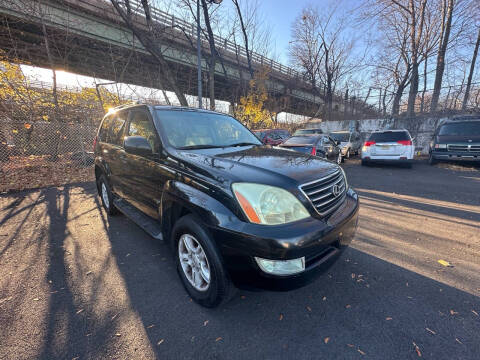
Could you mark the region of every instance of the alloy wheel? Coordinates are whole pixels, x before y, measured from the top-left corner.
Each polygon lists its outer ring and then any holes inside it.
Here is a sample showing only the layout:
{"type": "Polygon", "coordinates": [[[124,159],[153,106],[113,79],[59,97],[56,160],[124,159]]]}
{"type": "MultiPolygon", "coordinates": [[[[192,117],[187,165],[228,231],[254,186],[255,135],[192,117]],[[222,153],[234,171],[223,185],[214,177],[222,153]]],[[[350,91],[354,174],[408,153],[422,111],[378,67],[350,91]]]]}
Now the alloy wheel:
{"type": "Polygon", "coordinates": [[[198,291],[205,291],[209,288],[210,282],[210,268],[206,254],[199,242],[195,238],[195,237],[189,234],[183,234],[180,238],[178,244],[178,254],[181,267],[185,276],[191,285],[198,291]]]}
{"type": "Polygon", "coordinates": [[[102,182],[101,187],[101,191],[102,197],[105,207],[109,209],[110,207],[108,193],[108,191],[104,182],[102,182]]]}

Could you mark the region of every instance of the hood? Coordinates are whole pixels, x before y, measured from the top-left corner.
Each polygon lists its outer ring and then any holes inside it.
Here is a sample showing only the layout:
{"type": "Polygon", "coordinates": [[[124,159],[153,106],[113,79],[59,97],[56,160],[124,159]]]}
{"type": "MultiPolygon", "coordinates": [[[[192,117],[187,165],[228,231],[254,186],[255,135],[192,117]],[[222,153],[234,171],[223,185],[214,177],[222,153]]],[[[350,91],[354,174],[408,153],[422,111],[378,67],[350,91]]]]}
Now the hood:
{"type": "Polygon", "coordinates": [[[226,186],[234,182],[252,182],[284,187],[287,183],[292,187],[318,179],[336,170],[339,166],[332,162],[298,152],[269,146],[256,146],[254,147],[230,148],[231,152],[226,149],[209,149],[178,152],[178,156],[198,173],[211,177],[226,186]]]}
{"type": "Polygon", "coordinates": [[[470,135],[455,136],[451,135],[437,135],[437,142],[440,143],[480,143],[480,134],[474,134],[470,135]]]}

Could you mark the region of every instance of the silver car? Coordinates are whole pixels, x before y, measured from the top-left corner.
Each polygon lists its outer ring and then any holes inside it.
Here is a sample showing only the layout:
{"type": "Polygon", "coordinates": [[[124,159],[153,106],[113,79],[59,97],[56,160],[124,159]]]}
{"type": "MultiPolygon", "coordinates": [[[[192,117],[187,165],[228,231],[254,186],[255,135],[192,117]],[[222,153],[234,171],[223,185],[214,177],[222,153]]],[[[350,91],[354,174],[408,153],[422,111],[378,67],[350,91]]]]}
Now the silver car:
{"type": "Polygon", "coordinates": [[[356,132],[344,131],[337,131],[329,134],[334,139],[340,142],[339,146],[341,149],[343,157],[348,159],[350,156],[359,154],[362,145],[362,141],[360,133],[356,132]]]}

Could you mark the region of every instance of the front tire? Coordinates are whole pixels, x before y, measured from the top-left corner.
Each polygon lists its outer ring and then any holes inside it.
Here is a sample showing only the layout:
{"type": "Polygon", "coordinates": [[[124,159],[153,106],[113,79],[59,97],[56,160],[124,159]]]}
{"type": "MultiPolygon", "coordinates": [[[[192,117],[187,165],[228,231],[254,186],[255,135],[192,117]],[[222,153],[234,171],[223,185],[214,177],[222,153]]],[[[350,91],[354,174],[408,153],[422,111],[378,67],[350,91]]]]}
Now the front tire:
{"type": "Polygon", "coordinates": [[[432,154],[430,153],[428,162],[430,166],[431,164],[432,166],[438,163],[438,161],[434,158],[432,154]]]}
{"type": "Polygon", "coordinates": [[[342,156],[341,151],[339,151],[336,162],[337,162],[338,165],[340,165],[344,160],[342,156]]]}
{"type": "Polygon", "coordinates": [[[107,180],[105,175],[103,173],[97,181],[98,192],[102,202],[102,204],[107,214],[112,216],[118,214],[118,211],[113,203],[114,197],[107,180]]]}
{"type": "Polygon", "coordinates": [[[350,159],[351,153],[350,154],[350,149],[348,149],[346,153],[346,156],[344,156],[348,159],[350,159]]]}
{"type": "Polygon", "coordinates": [[[218,251],[211,236],[196,217],[190,214],[181,218],[176,222],[172,231],[172,238],[175,250],[175,255],[177,267],[177,271],[186,290],[193,300],[204,307],[213,308],[227,302],[231,297],[235,289],[223,265],[218,251]]]}

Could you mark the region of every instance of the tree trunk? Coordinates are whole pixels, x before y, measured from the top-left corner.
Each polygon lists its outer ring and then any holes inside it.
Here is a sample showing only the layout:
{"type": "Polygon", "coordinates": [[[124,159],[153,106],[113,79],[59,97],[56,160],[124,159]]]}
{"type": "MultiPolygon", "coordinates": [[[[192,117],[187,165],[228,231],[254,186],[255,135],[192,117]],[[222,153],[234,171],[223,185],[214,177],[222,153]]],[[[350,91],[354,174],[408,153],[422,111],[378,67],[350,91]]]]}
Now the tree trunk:
{"type": "Polygon", "coordinates": [[[437,57],[437,63],[433,94],[431,104],[430,110],[433,112],[437,110],[438,103],[440,94],[445,66],[445,57],[446,51],[449,41],[452,19],[453,12],[454,8],[454,0],[448,0],[448,7],[446,17],[446,22],[441,38],[439,45],[439,49],[437,57]]]}
{"type": "Polygon", "coordinates": [[[237,11],[239,18],[242,32],[244,39],[244,41],[246,52],[248,67],[252,80],[254,77],[254,73],[251,60],[251,56],[249,48],[248,38],[245,25],[243,19],[242,13],[240,7],[238,3],[238,0],[232,0],[237,10],[237,11]]]}
{"type": "Polygon", "coordinates": [[[393,100],[392,109],[392,115],[399,115],[400,102],[403,94],[404,87],[398,86],[393,100]]]}
{"type": "Polygon", "coordinates": [[[429,57],[425,56],[424,73],[424,81],[422,94],[421,101],[421,107],[420,112],[423,113],[425,109],[425,95],[427,87],[427,72],[428,58],[429,57]]]}
{"type": "Polygon", "coordinates": [[[462,110],[466,110],[466,109],[470,94],[470,90],[473,76],[475,68],[475,65],[480,45],[480,26],[479,29],[478,34],[474,50],[470,68],[466,89],[462,105],[462,110]]]}
{"type": "Polygon", "coordinates": [[[210,103],[210,109],[215,111],[215,86],[214,82],[216,62],[216,52],[214,35],[211,26],[209,17],[208,8],[206,0],[201,0],[203,10],[204,14],[205,23],[207,28],[209,47],[210,47],[209,73],[209,82],[208,80],[210,103]]]}

